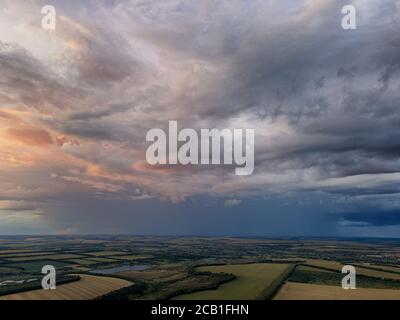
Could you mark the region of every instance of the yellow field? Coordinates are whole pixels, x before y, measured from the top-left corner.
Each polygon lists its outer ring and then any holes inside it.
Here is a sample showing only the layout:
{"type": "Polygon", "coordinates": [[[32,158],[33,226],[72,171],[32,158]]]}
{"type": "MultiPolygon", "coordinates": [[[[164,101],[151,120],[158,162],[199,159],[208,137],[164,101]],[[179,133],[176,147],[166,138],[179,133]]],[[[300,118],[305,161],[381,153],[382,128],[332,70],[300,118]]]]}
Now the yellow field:
{"type": "Polygon", "coordinates": [[[354,290],[345,290],[338,286],[316,285],[312,284],[294,283],[290,282],[285,284],[274,298],[276,300],[400,300],[400,290],[384,289],[376,289],[358,288],[354,290]]]}
{"type": "Polygon", "coordinates": [[[109,258],[117,259],[122,260],[134,260],[147,259],[152,258],[151,256],[141,255],[122,255],[118,256],[110,256],[109,258]]]}
{"type": "Polygon", "coordinates": [[[313,267],[310,266],[300,265],[296,267],[296,270],[303,271],[321,272],[334,273],[334,271],[327,270],[313,267]]]}
{"type": "Polygon", "coordinates": [[[85,252],[85,254],[98,257],[106,256],[121,255],[125,255],[129,252],[117,251],[99,251],[97,252],[85,252]]]}
{"type": "Polygon", "coordinates": [[[101,262],[99,263],[104,262],[114,262],[119,261],[114,259],[98,256],[100,257],[92,258],[86,258],[86,260],[96,262],[96,263],[101,262]]]}
{"type": "Polygon", "coordinates": [[[82,278],[78,281],[69,283],[58,286],[55,290],[35,290],[2,296],[0,296],[0,300],[89,300],[119,289],[133,284],[131,282],[121,279],[109,277],[86,275],[78,275],[82,278]]]}
{"type": "Polygon", "coordinates": [[[291,266],[288,264],[278,264],[258,263],[256,264],[229,265],[213,266],[207,266],[198,268],[199,271],[207,271],[215,273],[222,272],[235,275],[236,279],[221,285],[215,290],[206,290],[183,295],[176,297],[177,300],[202,300],[206,299],[215,300],[225,300],[230,299],[241,300],[239,299],[250,300],[255,299],[291,266]]]}
{"type": "Polygon", "coordinates": [[[322,260],[316,259],[311,259],[306,261],[307,264],[314,266],[340,271],[342,270],[343,264],[340,263],[335,261],[322,260]]]}

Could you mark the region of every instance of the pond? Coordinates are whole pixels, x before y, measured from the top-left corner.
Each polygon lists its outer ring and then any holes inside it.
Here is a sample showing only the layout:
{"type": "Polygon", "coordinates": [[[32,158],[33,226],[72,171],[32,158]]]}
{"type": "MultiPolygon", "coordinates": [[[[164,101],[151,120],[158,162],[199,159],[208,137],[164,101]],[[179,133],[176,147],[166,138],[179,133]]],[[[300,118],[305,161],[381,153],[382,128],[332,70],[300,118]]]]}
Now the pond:
{"type": "Polygon", "coordinates": [[[120,266],[106,269],[101,269],[89,271],[92,273],[97,274],[103,274],[103,275],[129,271],[140,271],[145,270],[152,267],[151,265],[124,265],[120,266]]]}

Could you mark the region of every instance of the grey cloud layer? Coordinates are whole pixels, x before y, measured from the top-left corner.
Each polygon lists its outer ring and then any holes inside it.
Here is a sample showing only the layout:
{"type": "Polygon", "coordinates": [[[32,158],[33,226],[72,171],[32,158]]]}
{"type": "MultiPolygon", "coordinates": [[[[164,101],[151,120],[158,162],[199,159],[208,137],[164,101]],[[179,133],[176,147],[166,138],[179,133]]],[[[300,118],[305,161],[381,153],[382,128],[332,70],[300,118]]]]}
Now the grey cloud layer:
{"type": "MultiPolygon", "coordinates": [[[[38,26],[28,25],[38,37],[38,42],[33,45],[16,32],[14,41],[0,39],[0,105],[37,111],[36,121],[53,135],[63,135],[77,144],[65,143],[61,152],[76,159],[72,163],[53,167],[37,181],[44,182],[53,173],[53,180],[103,192],[113,197],[166,198],[177,201],[200,194],[222,197],[261,196],[276,192],[322,192],[349,196],[393,194],[398,192],[399,177],[400,129],[399,97],[400,71],[399,1],[291,1],[131,1],[104,1],[77,6],[59,1],[55,5],[60,16],[56,32],[50,36],[38,26]],[[143,165],[146,130],[156,127],[165,128],[168,120],[178,120],[180,126],[198,128],[251,127],[256,129],[256,175],[241,180],[231,174],[231,168],[193,168],[170,172],[150,169],[143,165]],[[350,2],[358,8],[358,30],[345,32],[341,27],[341,6],[350,2]],[[46,47],[46,41],[52,45],[46,54],[36,47],[46,47]]],[[[14,3],[3,0],[8,18],[17,14],[14,3]]],[[[33,2],[32,7],[21,5],[27,13],[41,6],[33,2]]],[[[65,187],[59,187],[60,192],[66,192],[65,187]]]]}

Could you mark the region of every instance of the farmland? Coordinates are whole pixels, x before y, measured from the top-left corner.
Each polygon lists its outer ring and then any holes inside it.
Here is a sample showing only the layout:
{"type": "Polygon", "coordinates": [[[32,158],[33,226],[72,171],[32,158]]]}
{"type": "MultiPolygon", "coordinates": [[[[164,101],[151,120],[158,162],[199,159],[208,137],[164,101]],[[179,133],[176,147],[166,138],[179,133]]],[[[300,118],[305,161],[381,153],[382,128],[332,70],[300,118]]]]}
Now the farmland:
{"type": "Polygon", "coordinates": [[[218,300],[225,300],[229,299],[236,300],[241,300],[264,299],[263,293],[268,291],[269,287],[273,285],[275,280],[280,278],[291,266],[287,264],[244,264],[242,265],[228,265],[220,266],[200,267],[198,271],[205,271],[215,273],[224,273],[233,274],[236,278],[236,279],[227,283],[223,284],[216,290],[201,291],[190,294],[177,297],[177,299],[184,300],[201,300],[205,299],[218,300]]]}
{"type": "MultiPolygon", "coordinates": [[[[398,269],[391,267],[380,266],[370,267],[367,265],[357,265],[357,274],[368,276],[380,278],[400,280],[400,269],[398,269]]],[[[333,261],[315,260],[308,260],[306,265],[320,267],[322,271],[324,269],[328,270],[341,271],[344,264],[333,261]]]]}
{"type": "Polygon", "coordinates": [[[274,299],[279,300],[400,300],[400,290],[380,289],[369,289],[364,288],[353,290],[344,290],[338,286],[317,285],[298,283],[286,283],[274,299]]]}
{"type": "Polygon", "coordinates": [[[120,289],[132,285],[132,283],[128,281],[120,279],[107,277],[102,277],[87,275],[81,275],[79,281],[60,285],[56,290],[44,290],[42,289],[2,296],[0,300],[84,300],[93,299],[106,294],[112,291],[120,289]]]}
{"type": "Polygon", "coordinates": [[[40,287],[42,266],[51,265],[56,268],[58,285],[56,291],[66,299],[116,299],[164,300],[172,299],[267,299],[287,297],[312,298],[307,288],[321,288],[321,296],[336,299],[341,293],[345,299],[349,294],[341,288],[342,275],[341,270],[344,265],[354,265],[357,273],[357,292],[370,296],[381,291],[383,296],[395,299],[400,289],[400,241],[391,239],[351,239],[279,238],[187,237],[118,236],[50,236],[36,237],[10,236],[0,240],[0,298],[32,299],[62,298],[53,292],[51,298],[36,288],[40,287]],[[128,286],[111,285],[106,279],[120,285],[123,280],[128,286]],[[77,287],[83,295],[77,296],[77,287]],[[304,295],[299,294],[304,289],[304,295]]]}
{"type": "MultiPolygon", "coordinates": [[[[325,269],[321,269],[307,266],[303,265],[298,265],[294,270],[288,278],[288,282],[304,283],[337,286],[341,288],[341,281],[344,275],[339,271],[329,271],[325,269]]],[[[370,275],[360,274],[357,277],[357,288],[369,288],[392,289],[400,289],[400,281],[394,279],[388,278],[383,278],[379,277],[374,273],[368,274],[370,275]]]]}

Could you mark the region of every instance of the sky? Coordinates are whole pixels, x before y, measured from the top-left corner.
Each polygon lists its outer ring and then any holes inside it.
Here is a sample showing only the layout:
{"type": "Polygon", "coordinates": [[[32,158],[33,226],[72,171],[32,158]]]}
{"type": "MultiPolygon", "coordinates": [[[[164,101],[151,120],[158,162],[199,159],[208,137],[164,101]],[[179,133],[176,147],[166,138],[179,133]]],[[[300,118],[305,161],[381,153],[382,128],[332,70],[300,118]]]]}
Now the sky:
{"type": "Polygon", "coordinates": [[[396,237],[400,235],[400,26],[400,0],[203,0],[40,1],[0,0],[0,234],[98,234],[187,235],[396,237]],[[255,130],[255,169],[251,176],[236,176],[230,165],[151,166],[146,161],[146,133],[153,128],[167,128],[169,120],[177,120],[179,128],[251,128],[255,130]],[[348,3],[356,8],[357,30],[342,29],[342,7],[348,3]],[[56,29],[48,31],[42,27],[42,7],[49,4],[56,8],[56,29]]]}

